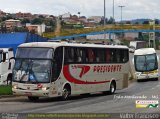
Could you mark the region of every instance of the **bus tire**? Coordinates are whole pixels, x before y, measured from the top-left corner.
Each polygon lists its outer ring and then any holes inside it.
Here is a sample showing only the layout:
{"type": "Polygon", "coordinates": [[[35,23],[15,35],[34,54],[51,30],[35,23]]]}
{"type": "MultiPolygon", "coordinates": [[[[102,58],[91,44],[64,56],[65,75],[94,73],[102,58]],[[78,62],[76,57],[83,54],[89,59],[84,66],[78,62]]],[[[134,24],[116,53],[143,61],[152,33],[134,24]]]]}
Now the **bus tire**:
{"type": "Polygon", "coordinates": [[[83,93],[85,94],[80,94],[80,95],[85,97],[90,96],[90,93],[83,93]]]}
{"type": "Polygon", "coordinates": [[[7,80],[7,85],[12,85],[12,75],[8,75],[7,80]]]}
{"type": "Polygon", "coordinates": [[[29,96],[28,97],[29,101],[33,102],[37,102],[35,101],[39,100],[39,97],[29,96]]]}
{"type": "Polygon", "coordinates": [[[110,85],[109,95],[110,94],[114,94],[116,90],[116,82],[114,81],[112,81],[110,85]]]}
{"type": "Polygon", "coordinates": [[[155,77],[154,81],[158,81],[160,79],[156,78],[155,77]]]}
{"type": "Polygon", "coordinates": [[[69,99],[69,98],[71,94],[71,89],[69,85],[65,85],[62,92],[62,98],[61,96],[62,100],[66,100],[69,99]]]}

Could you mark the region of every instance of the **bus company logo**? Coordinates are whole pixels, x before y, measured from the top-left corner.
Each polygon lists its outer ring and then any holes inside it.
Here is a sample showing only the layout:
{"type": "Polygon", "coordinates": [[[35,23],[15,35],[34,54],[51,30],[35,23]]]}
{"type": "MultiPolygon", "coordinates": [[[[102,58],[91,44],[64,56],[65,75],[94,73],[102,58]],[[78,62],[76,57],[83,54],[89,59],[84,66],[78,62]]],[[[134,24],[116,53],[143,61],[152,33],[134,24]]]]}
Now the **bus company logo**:
{"type": "Polygon", "coordinates": [[[136,100],[136,108],[158,108],[159,102],[158,100],[136,100]]]}
{"type": "Polygon", "coordinates": [[[90,66],[84,65],[74,65],[73,64],[72,69],[75,69],[80,68],[81,70],[80,74],[79,75],[80,78],[82,78],[82,76],[89,72],[90,68],[90,66]]]}

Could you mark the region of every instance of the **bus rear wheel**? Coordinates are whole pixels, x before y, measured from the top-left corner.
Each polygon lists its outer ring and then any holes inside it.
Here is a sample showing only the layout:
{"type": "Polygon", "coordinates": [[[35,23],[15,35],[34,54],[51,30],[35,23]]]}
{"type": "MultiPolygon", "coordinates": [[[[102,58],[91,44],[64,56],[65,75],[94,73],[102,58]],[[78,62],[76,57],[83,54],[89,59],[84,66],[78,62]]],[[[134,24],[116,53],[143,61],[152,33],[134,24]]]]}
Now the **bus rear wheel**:
{"type": "Polygon", "coordinates": [[[110,85],[109,95],[110,94],[114,94],[116,90],[116,85],[115,81],[112,81],[110,85]]]}
{"type": "Polygon", "coordinates": [[[37,102],[35,101],[39,100],[39,97],[28,96],[28,99],[33,102],[37,102]]]}
{"type": "Polygon", "coordinates": [[[65,100],[69,99],[70,95],[71,95],[71,91],[69,87],[70,86],[66,86],[63,88],[62,97],[61,96],[62,100],[65,100]]]}

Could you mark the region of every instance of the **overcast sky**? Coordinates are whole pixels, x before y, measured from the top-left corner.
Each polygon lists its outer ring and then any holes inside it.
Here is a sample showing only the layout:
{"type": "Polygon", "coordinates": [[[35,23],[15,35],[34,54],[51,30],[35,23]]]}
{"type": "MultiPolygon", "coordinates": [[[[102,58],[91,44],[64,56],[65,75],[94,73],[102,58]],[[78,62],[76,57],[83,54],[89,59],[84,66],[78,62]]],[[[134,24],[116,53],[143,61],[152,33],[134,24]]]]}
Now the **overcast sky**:
{"type": "MultiPolygon", "coordinates": [[[[22,12],[30,12],[34,14],[49,14],[57,16],[65,13],[69,12],[72,14],[77,14],[78,12],[82,13],[79,15],[88,17],[91,16],[103,16],[103,10],[104,0],[0,0],[0,9],[5,12],[14,13],[21,11],[22,12]]],[[[123,19],[126,20],[141,18],[149,18],[153,19],[157,18],[160,19],[160,0],[114,0],[115,2],[115,17],[116,21],[120,20],[121,11],[120,10],[119,5],[124,5],[123,12],[123,19]]],[[[112,16],[113,12],[112,13],[113,0],[106,0],[106,17],[108,17],[112,16]]]]}

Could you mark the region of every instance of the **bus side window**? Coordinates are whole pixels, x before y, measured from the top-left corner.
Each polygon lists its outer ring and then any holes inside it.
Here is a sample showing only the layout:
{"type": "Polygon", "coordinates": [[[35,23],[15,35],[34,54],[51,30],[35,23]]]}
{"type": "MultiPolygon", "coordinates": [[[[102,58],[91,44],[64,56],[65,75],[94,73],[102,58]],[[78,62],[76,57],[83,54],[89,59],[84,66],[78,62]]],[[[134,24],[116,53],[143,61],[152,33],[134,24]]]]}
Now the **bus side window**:
{"type": "Polygon", "coordinates": [[[82,62],[82,53],[80,49],[81,48],[75,48],[75,52],[76,62],[82,62]]]}
{"type": "Polygon", "coordinates": [[[75,58],[74,53],[74,48],[69,48],[68,56],[69,54],[68,62],[72,62],[70,63],[74,62],[75,58]]]}
{"type": "Polygon", "coordinates": [[[122,58],[122,62],[127,62],[129,59],[129,52],[126,50],[124,50],[122,56],[123,60],[122,58]]]}
{"type": "Polygon", "coordinates": [[[53,65],[52,72],[54,77],[53,77],[55,81],[57,79],[60,74],[62,68],[63,54],[63,48],[61,47],[57,47],[59,48],[56,48],[54,55],[53,65]]]}
{"type": "Polygon", "coordinates": [[[94,49],[89,48],[91,49],[88,49],[88,58],[89,62],[94,62],[95,60],[95,54],[93,50],[94,49]]]}
{"type": "Polygon", "coordinates": [[[106,62],[109,63],[111,62],[111,54],[110,49],[106,49],[106,62]]]}
{"type": "Polygon", "coordinates": [[[88,60],[87,49],[83,48],[80,50],[80,53],[82,57],[82,62],[84,63],[88,62],[88,60]]]}
{"type": "Polygon", "coordinates": [[[112,49],[110,49],[111,53],[111,63],[116,63],[117,62],[116,57],[116,50],[112,49]]]}
{"type": "Polygon", "coordinates": [[[96,62],[103,63],[105,62],[105,56],[104,49],[100,49],[98,48],[96,49],[95,50],[96,58],[96,62]]]}
{"type": "Polygon", "coordinates": [[[73,63],[74,61],[74,48],[66,47],[65,48],[65,63],[73,63]]]}
{"type": "Polygon", "coordinates": [[[116,61],[117,63],[121,63],[122,61],[121,54],[122,56],[121,52],[122,54],[121,49],[116,49],[116,61]]]}

